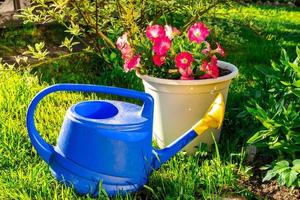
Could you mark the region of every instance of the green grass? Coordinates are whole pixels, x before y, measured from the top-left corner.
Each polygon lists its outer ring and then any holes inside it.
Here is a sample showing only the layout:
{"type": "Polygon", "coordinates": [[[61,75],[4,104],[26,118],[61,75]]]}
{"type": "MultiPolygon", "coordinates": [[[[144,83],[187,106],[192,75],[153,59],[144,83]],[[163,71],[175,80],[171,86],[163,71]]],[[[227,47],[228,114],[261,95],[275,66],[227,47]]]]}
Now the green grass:
{"type": "MultiPolygon", "coordinates": [[[[245,102],[250,98],[254,98],[261,93],[254,80],[259,77],[254,66],[262,66],[269,67],[270,60],[277,60],[281,48],[286,48],[292,56],[295,48],[300,42],[300,9],[260,7],[251,6],[239,9],[233,8],[224,8],[217,11],[215,20],[206,19],[211,26],[218,25],[215,30],[216,40],[220,41],[227,51],[228,56],[225,60],[234,63],[240,70],[241,75],[234,80],[229,95],[226,116],[219,146],[219,152],[214,147],[212,152],[208,152],[204,149],[200,149],[195,156],[187,156],[181,152],[151,175],[146,187],[136,194],[129,195],[125,197],[117,197],[114,199],[217,199],[221,196],[241,195],[250,198],[256,198],[236,182],[240,176],[246,174],[245,169],[243,147],[246,138],[252,134],[256,125],[245,111],[245,102]]],[[[0,192],[0,199],[92,199],[87,196],[78,196],[72,189],[58,183],[51,175],[47,165],[42,161],[33,148],[28,137],[25,124],[26,110],[30,101],[37,92],[49,85],[60,82],[74,82],[112,85],[142,90],[141,81],[132,74],[124,75],[121,68],[101,69],[102,63],[98,60],[88,56],[82,56],[55,62],[36,69],[30,73],[0,72],[0,192]]],[[[84,99],[98,98],[95,94],[88,95],[69,93],[61,93],[51,95],[43,100],[36,114],[36,121],[38,129],[47,142],[55,144],[66,109],[73,104],[84,99]]],[[[0,41],[0,56],[12,55],[2,50],[6,48],[13,49],[23,48],[27,43],[30,36],[36,34],[36,28],[30,27],[25,29],[23,34],[21,29],[17,31],[9,30],[2,34],[0,41]],[[7,32],[16,34],[18,39],[14,39],[7,32]]],[[[40,36],[34,39],[29,40],[30,43],[45,36],[40,36]]],[[[99,199],[106,199],[102,195],[99,199]]]]}
{"type": "MultiPolygon", "coordinates": [[[[47,165],[41,160],[31,145],[26,131],[25,122],[26,109],[30,101],[38,91],[47,86],[46,84],[39,84],[38,78],[28,73],[22,74],[5,72],[2,76],[2,83],[0,89],[0,120],[0,151],[1,155],[0,164],[0,199],[63,199],[89,199],[89,197],[80,197],[75,194],[72,189],[59,184],[51,175],[47,165]]],[[[222,163],[218,156],[208,156],[212,159],[205,159],[199,150],[198,156],[188,157],[181,153],[170,161],[159,170],[153,173],[146,188],[136,195],[128,196],[128,199],[138,199],[142,198],[161,199],[173,199],[179,197],[183,199],[194,199],[195,196],[206,198],[220,196],[228,193],[232,194],[238,188],[236,171],[238,167],[237,165],[229,162],[222,163]]],[[[52,94],[44,99],[36,112],[36,119],[37,127],[43,137],[52,144],[55,144],[66,109],[71,105],[84,99],[97,98],[96,95],[87,95],[70,93],[52,94]]]]}

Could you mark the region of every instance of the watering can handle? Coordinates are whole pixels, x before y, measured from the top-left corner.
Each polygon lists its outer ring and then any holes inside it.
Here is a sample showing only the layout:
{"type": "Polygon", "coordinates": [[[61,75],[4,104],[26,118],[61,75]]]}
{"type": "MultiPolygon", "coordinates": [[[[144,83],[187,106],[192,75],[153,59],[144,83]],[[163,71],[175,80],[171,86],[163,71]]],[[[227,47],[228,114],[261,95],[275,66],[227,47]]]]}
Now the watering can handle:
{"type": "Polygon", "coordinates": [[[105,86],[94,85],[78,84],[56,84],[45,89],[40,92],[34,97],[29,106],[27,113],[26,122],[29,135],[31,141],[38,153],[42,158],[44,160],[48,163],[50,162],[51,156],[54,151],[53,146],[47,143],[40,135],[36,128],[34,121],[34,114],[38,103],[46,96],[51,93],[59,91],[68,91],[89,92],[93,92],[106,94],[110,94],[142,100],[144,103],[142,113],[142,117],[153,118],[153,99],[150,95],[145,93],[127,89],[105,86]]]}

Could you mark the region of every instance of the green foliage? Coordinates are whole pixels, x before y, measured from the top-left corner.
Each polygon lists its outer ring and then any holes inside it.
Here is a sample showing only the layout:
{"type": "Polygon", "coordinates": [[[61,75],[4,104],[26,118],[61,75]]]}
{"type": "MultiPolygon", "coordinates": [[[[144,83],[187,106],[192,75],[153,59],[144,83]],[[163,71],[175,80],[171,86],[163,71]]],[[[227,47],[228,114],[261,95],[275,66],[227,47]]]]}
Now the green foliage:
{"type": "Polygon", "coordinates": [[[278,162],[273,166],[271,170],[268,171],[266,175],[263,179],[263,182],[271,180],[274,177],[276,177],[278,181],[279,185],[283,186],[284,185],[288,186],[289,187],[293,186],[300,187],[300,159],[297,159],[292,161],[292,167],[288,161],[284,160],[278,162]]]}
{"type": "Polygon", "coordinates": [[[80,43],[78,42],[73,42],[73,37],[70,38],[70,39],[66,37],[65,39],[60,46],[61,47],[66,47],[71,53],[73,50],[73,46],[77,45],[78,44],[80,43]]]}
{"type": "Polygon", "coordinates": [[[40,60],[44,60],[49,53],[45,48],[45,43],[43,42],[39,42],[41,43],[36,43],[34,47],[33,47],[30,45],[28,45],[28,51],[26,51],[22,54],[24,54],[32,55],[33,58],[40,60]]]}
{"type": "MultiPolygon", "coordinates": [[[[100,0],[93,1],[87,0],[56,0],[52,1],[44,0],[31,0],[31,6],[23,10],[21,16],[25,23],[45,23],[54,22],[60,24],[65,27],[65,33],[68,34],[61,43],[60,47],[66,47],[70,52],[74,51],[73,46],[78,45],[77,51],[86,50],[97,55],[111,66],[112,64],[108,58],[115,49],[114,41],[122,32],[126,31],[131,34],[143,32],[147,24],[153,21],[168,21],[176,19],[180,19],[180,25],[189,24],[195,21],[219,4],[227,0],[218,0],[211,2],[206,0],[196,1],[180,0],[182,1],[153,1],[137,0],[139,1],[111,0],[106,1],[100,0]]],[[[34,59],[44,60],[46,55],[47,49],[43,52],[36,51],[32,46],[28,46],[29,51],[34,59]]]]}
{"type": "Polygon", "coordinates": [[[265,80],[262,79],[262,83],[267,91],[264,97],[264,101],[261,101],[261,105],[256,104],[255,108],[248,107],[247,110],[261,122],[265,129],[258,132],[249,139],[248,143],[270,148],[276,150],[280,154],[286,154],[291,158],[295,158],[296,153],[300,152],[300,135],[298,134],[300,126],[300,101],[299,97],[300,85],[298,84],[300,79],[300,67],[299,63],[300,55],[299,49],[297,47],[298,58],[296,58],[294,62],[290,62],[286,52],[283,50],[280,64],[272,63],[272,68],[266,68],[258,67],[256,68],[265,75],[265,80]]]}
{"type": "MultiPolygon", "coordinates": [[[[279,65],[273,61],[270,68],[257,67],[257,69],[264,75],[265,79],[260,79],[260,83],[267,92],[263,94],[263,98],[259,100],[251,101],[251,104],[256,106],[254,107],[247,107],[248,112],[261,122],[264,128],[253,135],[248,141],[249,144],[254,144],[258,146],[267,148],[277,156],[276,160],[280,160],[284,158],[289,160],[296,159],[300,152],[300,97],[299,93],[300,91],[300,50],[297,48],[296,52],[298,57],[291,63],[290,60],[285,50],[283,49],[279,65]]],[[[286,176],[287,171],[275,170],[284,163],[284,166],[288,165],[288,161],[277,163],[272,172],[269,172],[268,177],[272,174],[276,175],[277,174],[281,175],[277,177],[286,176]]],[[[293,184],[289,181],[284,182],[279,178],[278,178],[278,182],[287,184],[287,186],[291,186],[293,184]]],[[[290,172],[294,175],[293,171],[290,172]]]]}

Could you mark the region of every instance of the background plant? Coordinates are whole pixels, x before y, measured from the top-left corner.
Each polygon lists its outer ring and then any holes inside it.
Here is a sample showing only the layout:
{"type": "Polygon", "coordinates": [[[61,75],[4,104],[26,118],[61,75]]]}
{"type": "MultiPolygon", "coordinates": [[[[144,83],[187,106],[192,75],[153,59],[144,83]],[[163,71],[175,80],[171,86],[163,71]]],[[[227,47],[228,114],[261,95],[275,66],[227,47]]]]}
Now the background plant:
{"type": "MultiPolygon", "coordinates": [[[[73,55],[72,51],[80,51],[95,54],[108,64],[109,67],[114,66],[115,63],[111,62],[110,56],[115,57],[114,51],[115,47],[114,41],[122,32],[126,31],[132,34],[138,32],[142,32],[145,25],[151,21],[155,22],[160,21],[171,21],[178,25],[186,27],[197,20],[204,15],[210,14],[211,10],[220,4],[228,1],[224,0],[206,1],[208,0],[194,1],[183,0],[177,1],[173,0],[167,1],[149,1],[141,0],[135,1],[131,0],[127,1],[123,0],[110,0],[106,1],[100,0],[91,1],[87,0],[55,0],[51,1],[45,0],[31,0],[31,6],[23,10],[21,16],[25,23],[38,23],[42,24],[54,22],[60,24],[65,28],[66,36],[61,42],[60,47],[64,48],[68,51],[60,57],[64,58],[73,55]]],[[[39,58],[39,61],[44,60],[42,63],[46,61],[46,54],[40,54],[30,47],[26,54],[34,58],[39,58]]],[[[47,44],[45,44],[44,52],[47,52],[47,44]]],[[[51,62],[52,58],[47,58],[51,60],[45,62],[51,62]]]]}
{"type": "Polygon", "coordinates": [[[262,95],[261,99],[257,99],[249,102],[254,106],[247,108],[248,112],[261,122],[263,126],[263,128],[254,134],[248,141],[249,144],[253,144],[261,148],[267,148],[274,157],[274,161],[264,180],[269,180],[276,175],[280,184],[285,184],[288,186],[299,186],[299,160],[295,160],[300,156],[300,72],[300,51],[299,48],[296,49],[297,57],[293,62],[291,62],[285,50],[283,50],[279,63],[272,62],[271,67],[256,67],[265,77],[265,79],[257,79],[267,92],[262,95]],[[288,166],[293,163],[292,167],[288,166]]]}

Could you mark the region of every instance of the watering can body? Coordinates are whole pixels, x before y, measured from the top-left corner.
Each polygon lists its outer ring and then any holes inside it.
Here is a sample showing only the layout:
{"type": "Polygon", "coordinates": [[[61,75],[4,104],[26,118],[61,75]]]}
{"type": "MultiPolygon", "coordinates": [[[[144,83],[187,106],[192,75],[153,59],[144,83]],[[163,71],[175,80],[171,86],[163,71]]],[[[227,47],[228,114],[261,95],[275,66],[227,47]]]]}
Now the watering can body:
{"type": "Polygon", "coordinates": [[[152,97],[144,93],[125,89],[110,87],[92,85],[70,84],[58,84],[45,89],[35,96],[28,109],[27,120],[27,125],[30,138],[34,146],[42,158],[49,164],[52,174],[59,180],[66,184],[71,185],[81,194],[90,194],[96,196],[102,186],[109,196],[119,193],[124,193],[136,191],[147,182],[148,176],[152,169],[153,154],[152,143],[153,103],[152,97]],[[65,116],[56,147],[53,147],[45,142],[38,133],[34,124],[34,114],[36,106],[42,98],[51,93],[59,91],[70,91],[95,92],[118,95],[138,99],[144,102],[143,106],[121,101],[84,101],[76,104],[69,108],[65,116]]]}
{"type": "MultiPolygon", "coordinates": [[[[56,150],[67,159],[79,165],[85,169],[98,174],[99,178],[95,179],[94,184],[83,185],[83,188],[79,189],[82,185],[78,185],[76,189],[81,193],[87,193],[96,194],[99,184],[102,180],[102,186],[109,195],[114,195],[115,191],[124,192],[134,191],[144,185],[147,181],[147,177],[151,171],[152,151],[152,117],[141,117],[142,107],[129,103],[117,101],[88,101],[81,102],[73,106],[67,111],[57,143],[56,150]]],[[[56,173],[54,167],[52,171],[58,179],[63,180],[62,173],[56,173]]],[[[79,176],[83,176],[80,172],[79,176]]],[[[72,181],[73,186],[75,181],[72,181]]],[[[89,181],[93,180],[88,178],[89,181]]]]}
{"type": "MultiPolygon", "coordinates": [[[[34,147],[45,162],[49,164],[52,174],[60,181],[73,187],[79,194],[89,194],[95,196],[99,195],[102,187],[110,197],[119,194],[123,194],[136,191],[146,183],[149,175],[153,169],[158,169],[162,163],[166,162],[170,158],[196,137],[199,133],[208,128],[207,124],[212,122],[214,127],[220,126],[219,122],[215,123],[215,118],[209,116],[201,120],[185,134],[164,149],[158,150],[152,148],[153,100],[151,96],[145,93],[126,89],[103,86],[76,84],[58,84],[49,87],[37,94],[32,101],[28,109],[26,122],[30,139],[34,147]],[[120,101],[97,100],[80,102],[70,107],[66,114],[56,146],[54,147],[46,142],[39,134],[34,123],[34,114],[38,103],[47,95],[59,91],[95,92],[100,93],[117,95],[137,99],[143,101],[143,106],[120,101]]],[[[216,110],[218,115],[222,117],[224,115],[218,111],[224,109],[224,103],[221,102],[220,109],[214,109],[210,114],[216,110]]]]}

